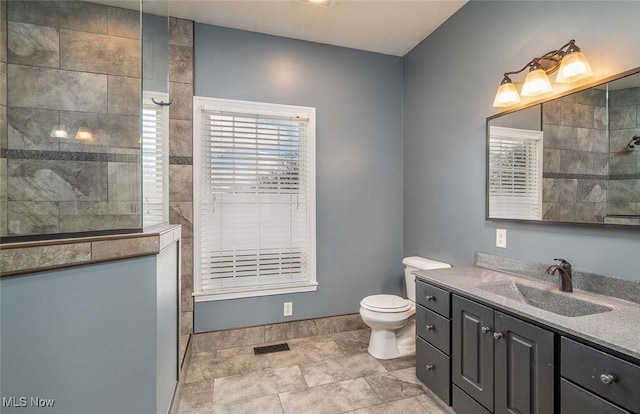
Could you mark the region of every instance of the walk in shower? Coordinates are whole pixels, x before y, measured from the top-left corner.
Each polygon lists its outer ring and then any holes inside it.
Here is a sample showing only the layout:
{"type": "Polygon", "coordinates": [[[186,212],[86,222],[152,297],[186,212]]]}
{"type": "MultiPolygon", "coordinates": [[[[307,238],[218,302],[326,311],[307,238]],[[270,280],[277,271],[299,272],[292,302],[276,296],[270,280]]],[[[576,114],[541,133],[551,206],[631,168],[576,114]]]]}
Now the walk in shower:
{"type": "Polygon", "coordinates": [[[167,144],[169,99],[168,92],[168,16],[166,3],[119,2],[128,9],[82,1],[1,1],[0,34],[0,236],[4,242],[32,239],[140,231],[143,226],[167,221],[167,144]]]}

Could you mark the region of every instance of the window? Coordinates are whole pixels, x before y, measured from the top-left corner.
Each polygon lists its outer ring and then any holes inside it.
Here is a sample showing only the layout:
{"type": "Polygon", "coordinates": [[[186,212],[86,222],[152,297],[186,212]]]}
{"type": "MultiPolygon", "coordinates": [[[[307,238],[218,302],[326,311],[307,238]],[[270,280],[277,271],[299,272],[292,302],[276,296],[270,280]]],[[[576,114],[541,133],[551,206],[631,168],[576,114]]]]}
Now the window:
{"type": "Polygon", "coordinates": [[[168,222],[168,146],[167,137],[169,117],[168,106],[161,106],[153,103],[152,98],[158,101],[168,101],[168,94],[144,91],[143,95],[141,143],[142,155],[142,211],[143,227],[168,222]]]}
{"type": "Polygon", "coordinates": [[[196,128],[194,143],[194,293],[195,301],[216,300],[316,290],[315,259],[315,108],[194,97],[194,124],[196,128]]]}
{"type": "Polygon", "coordinates": [[[489,159],[489,218],[542,219],[542,165],[543,135],[542,131],[527,130],[492,126],[490,130],[489,159]]]}

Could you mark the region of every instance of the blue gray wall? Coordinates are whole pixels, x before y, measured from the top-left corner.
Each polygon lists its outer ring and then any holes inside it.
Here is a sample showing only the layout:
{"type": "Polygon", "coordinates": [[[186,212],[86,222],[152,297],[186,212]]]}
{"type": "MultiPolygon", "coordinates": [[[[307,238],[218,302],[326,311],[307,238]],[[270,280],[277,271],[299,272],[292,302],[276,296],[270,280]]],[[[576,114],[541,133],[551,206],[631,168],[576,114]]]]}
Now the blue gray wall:
{"type": "Polygon", "coordinates": [[[109,412],[156,413],[156,264],[153,256],[1,279],[0,284],[1,313],[1,373],[2,397],[26,397],[28,405],[30,397],[56,399],[53,408],[1,408],[3,413],[33,413],[40,412],[68,414],[73,413],[101,414],[109,412]]]}
{"type": "Polygon", "coordinates": [[[381,292],[400,293],[402,288],[402,153],[401,122],[402,62],[400,58],[208,25],[195,24],[195,94],[199,96],[245,100],[317,107],[317,278],[319,285],[317,292],[199,303],[195,307],[195,332],[359,312],[359,301],[366,295],[381,292]],[[282,317],[283,301],[293,301],[293,318],[282,317]]]}
{"type": "Polygon", "coordinates": [[[640,1],[612,2],[471,1],[455,14],[404,58],[403,71],[404,97],[403,128],[404,157],[404,254],[427,256],[457,265],[472,264],[474,251],[479,251],[551,264],[553,257],[566,257],[576,268],[623,278],[640,280],[640,235],[638,229],[614,229],[509,223],[485,220],[485,118],[500,111],[491,106],[503,72],[518,68],[533,57],[558,47],[570,39],[575,39],[586,54],[598,79],[640,66],[640,32],[637,28],[637,20],[640,15],[640,1]],[[508,249],[496,249],[495,244],[495,228],[507,228],[508,249]]]}

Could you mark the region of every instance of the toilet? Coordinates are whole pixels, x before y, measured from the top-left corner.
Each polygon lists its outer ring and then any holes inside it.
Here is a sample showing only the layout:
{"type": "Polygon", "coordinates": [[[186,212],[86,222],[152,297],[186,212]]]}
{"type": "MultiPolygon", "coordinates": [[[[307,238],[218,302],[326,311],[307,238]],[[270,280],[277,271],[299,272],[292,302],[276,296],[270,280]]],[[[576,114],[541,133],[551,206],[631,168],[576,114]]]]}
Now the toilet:
{"type": "Polygon", "coordinates": [[[363,320],[371,329],[371,333],[368,351],[372,356],[378,359],[391,359],[414,354],[415,350],[415,277],[411,272],[419,270],[450,268],[452,265],[424,258],[415,256],[403,259],[406,293],[407,299],[395,295],[383,294],[367,296],[360,303],[360,314],[363,320]]]}

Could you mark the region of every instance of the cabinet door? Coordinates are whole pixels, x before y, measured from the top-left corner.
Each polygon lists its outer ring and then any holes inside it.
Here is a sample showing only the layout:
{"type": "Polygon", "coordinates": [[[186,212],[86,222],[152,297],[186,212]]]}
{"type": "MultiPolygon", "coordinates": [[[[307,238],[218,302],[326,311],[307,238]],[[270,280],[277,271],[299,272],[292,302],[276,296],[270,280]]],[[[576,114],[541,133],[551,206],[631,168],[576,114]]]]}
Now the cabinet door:
{"type": "Polygon", "coordinates": [[[490,411],[493,411],[494,401],[494,378],[493,323],[493,310],[487,307],[453,294],[452,304],[452,324],[453,328],[452,337],[453,348],[452,353],[452,381],[460,388],[490,411]]]}
{"type": "Polygon", "coordinates": [[[546,414],[554,412],[554,337],[553,333],[496,311],[495,316],[495,330],[498,337],[495,341],[495,414],[501,414],[519,413],[524,414],[546,414]]]}

